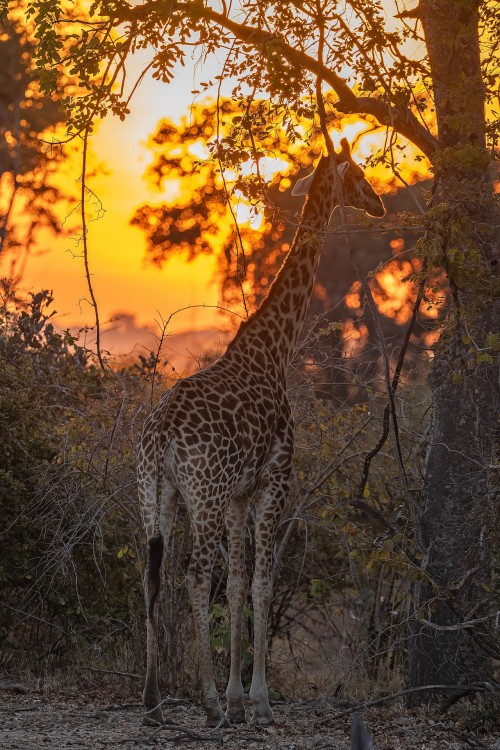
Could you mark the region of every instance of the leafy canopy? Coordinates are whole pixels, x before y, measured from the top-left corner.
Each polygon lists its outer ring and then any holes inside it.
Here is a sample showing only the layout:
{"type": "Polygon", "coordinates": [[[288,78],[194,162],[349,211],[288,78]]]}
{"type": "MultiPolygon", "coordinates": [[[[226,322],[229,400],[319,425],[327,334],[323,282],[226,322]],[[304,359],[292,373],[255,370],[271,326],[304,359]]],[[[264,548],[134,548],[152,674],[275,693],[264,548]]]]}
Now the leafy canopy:
{"type": "Polygon", "coordinates": [[[120,1],[95,1],[86,15],[64,0],[37,0],[28,4],[28,17],[34,18],[40,43],[38,53],[38,75],[45,91],[53,91],[61,74],[73,75],[77,83],[74,93],[64,98],[70,132],[81,131],[91,124],[93,119],[110,111],[123,118],[127,114],[129,101],[125,83],[128,56],[139,48],[150,48],[152,56],[148,67],[159,80],[170,82],[189,49],[195,47],[201,61],[215,51],[227,54],[219,77],[236,81],[234,95],[251,92],[266,92],[271,100],[297,110],[303,107],[303,96],[313,91],[317,74],[335,91],[339,111],[372,114],[385,124],[393,126],[416,143],[426,153],[432,153],[436,144],[423,115],[430,101],[420,93],[431,86],[425,61],[420,58],[418,33],[410,26],[387,17],[382,3],[363,0],[348,3],[326,2],[240,2],[230,10],[223,1],[220,12],[200,2],[163,2],[155,0],[136,6],[120,1]],[[318,39],[324,35],[323,60],[318,60],[318,39]]]}

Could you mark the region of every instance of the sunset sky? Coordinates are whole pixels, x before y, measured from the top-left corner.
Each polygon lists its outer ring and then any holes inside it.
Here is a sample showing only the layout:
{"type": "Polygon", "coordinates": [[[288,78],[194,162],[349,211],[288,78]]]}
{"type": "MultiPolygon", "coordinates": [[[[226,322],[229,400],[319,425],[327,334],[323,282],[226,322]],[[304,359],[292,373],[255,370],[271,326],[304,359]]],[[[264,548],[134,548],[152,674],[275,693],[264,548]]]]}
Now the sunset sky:
{"type": "MultiPolygon", "coordinates": [[[[111,116],[98,124],[90,144],[93,154],[90,163],[103,163],[106,173],[88,179],[87,184],[103,202],[104,214],[98,220],[89,222],[88,233],[89,257],[101,320],[105,323],[121,312],[132,314],[139,329],[146,327],[156,330],[155,319],[166,319],[179,308],[196,305],[218,305],[218,289],[212,282],[214,259],[205,256],[187,265],[181,257],[168,261],[161,270],[145,263],[145,242],[141,231],[128,225],[134,209],[145,201],[160,202],[162,195],[148,186],[143,176],[145,169],[152,158],[145,144],[161,116],[178,117],[187,111],[194,98],[192,94],[194,68],[181,68],[175,81],[169,88],[149,77],[143,81],[132,102],[131,113],[123,123],[111,116]]],[[[25,290],[53,289],[58,326],[77,328],[93,324],[93,311],[86,301],[88,295],[78,233],[71,236],[43,242],[51,251],[32,255],[28,261],[22,285],[25,290]]],[[[175,316],[169,326],[170,332],[221,326],[220,314],[216,310],[194,307],[175,316]]],[[[72,159],[65,169],[62,185],[78,196],[81,167],[79,159],[72,159]]],[[[135,56],[130,74],[131,80],[141,69],[148,56],[143,52],[135,56]]],[[[130,343],[134,335],[129,319],[125,347],[130,343]]],[[[95,213],[90,199],[88,209],[90,217],[95,213]]],[[[74,213],[73,224],[79,224],[78,212],[74,213]]],[[[138,330],[137,338],[143,338],[145,330],[138,330]]]]}
{"type": "MultiPolygon", "coordinates": [[[[122,353],[131,350],[136,342],[153,341],[145,332],[159,330],[154,320],[165,319],[181,308],[191,307],[173,316],[168,332],[228,328],[219,312],[211,308],[218,303],[218,287],[213,281],[215,259],[204,255],[188,265],[181,256],[168,261],[161,269],[145,263],[145,242],[142,232],[128,225],[134,210],[144,202],[161,203],[162,194],[148,185],[143,174],[152,157],[145,144],[161,117],[180,118],[197,99],[191,92],[200,81],[217,72],[220,64],[214,60],[202,69],[194,60],[180,68],[173,82],[167,86],[147,76],[135,94],[130,107],[131,111],[123,123],[111,115],[98,125],[89,145],[93,153],[90,164],[104,164],[105,172],[86,181],[102,202],[105,213],[97,220],[89,222],[88,247],[93,284],[104,329],[113,328],[116,332],[104,339],[104,346],[122,353]],[[124,312],[128,317],[120,324],[113,319],[124,312]]],[[[32,255],[28,261],[22,284],[25,290],[51,289],[54,293],[57,324],[62,328],[81,328],[93,325],[93,310],[86,300],[88,296],[78,232],[73,236],[49,240],[50,251],[32,255]]],[[[63,186],[78,195],[81,164],[78,158],[72,158],[67,166],[63,186]]],[[[384,135],[368,135],[360,140],[353,154],[359,160],[369,155],[384,135]]],[[[150,53],[144,50],[135,55],[128,69],[130,85],[150,59],[150,53]]],[[[351,141],[365,127],[350,117],[344,132],[351,141]]],[[[379,193],[388,191],[381,181],[388,173],[378,173],[366,171],[379,193]]],[[[92,219],[96,209],[89,201],[88,218],[92,219]]],[[[78,211],[72,223],[79,224],[78,211]]],[[[412,173],[405,176],[414,182],[412,173]]],[[[419,169],[426,173],[422,164],[419,169]]]]}

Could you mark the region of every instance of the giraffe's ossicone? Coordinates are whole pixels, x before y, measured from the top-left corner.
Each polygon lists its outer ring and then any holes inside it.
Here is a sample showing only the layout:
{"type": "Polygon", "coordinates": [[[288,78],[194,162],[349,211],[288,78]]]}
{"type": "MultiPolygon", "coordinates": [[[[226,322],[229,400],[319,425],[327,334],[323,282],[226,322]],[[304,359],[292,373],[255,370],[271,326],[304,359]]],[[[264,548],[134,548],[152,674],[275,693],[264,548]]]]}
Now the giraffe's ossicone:
{"type": "Polygon", "coordinates": [[[250,501],[254,504],[255,530],[255,566],[251,587],[254,621],[254,660],[250,696],[253,706],[253,723],[268,724],[273,721],[265,678],[266,630],[272,591],[273,550],[276,533],[289,488],[293,459],[293,424],[286,392],[286,372],[307,310],[327,226],[337,202],[338,188],[342,190],[343,202],[379,217],[384,214],[383,204],[364,177],[363,172],[351,159],[348,144],[344,139],[340,153],[322,157],[313,174],[296,184],[295,194],[307,194],[300,225],[288,254],[262,306],[242,325],[224,355],[210,367],[180,381],[165,393],[145,422],[138,450],[138,490],[148,542],[148,561],[145,579],[147,622],[147,674],[143,698],[149,719],[162,721],[157,675],[157,608],[160,591],[163,550],[169,545],[177,500],[182,497],[189,512],[193,541],[187,579],[198,645],[203,706],[209,727],[222,721],[245,722],[244,695],[241,679],[242,610],[247,596],[247,579],[244,558],[245,522],[250,501]],[[228,545],[227,595],[231,614],[231,662],[225,715],[221,707],[214,681],[210,648],[208,612],[213,564],[225,529],[228,545]]]}

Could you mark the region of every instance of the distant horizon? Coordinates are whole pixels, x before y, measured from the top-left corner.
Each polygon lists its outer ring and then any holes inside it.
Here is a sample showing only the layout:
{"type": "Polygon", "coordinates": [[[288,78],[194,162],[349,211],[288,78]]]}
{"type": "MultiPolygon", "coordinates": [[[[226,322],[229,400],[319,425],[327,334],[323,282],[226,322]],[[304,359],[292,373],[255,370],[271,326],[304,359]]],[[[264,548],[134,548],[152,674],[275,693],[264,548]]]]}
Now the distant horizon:
{"type": "MultiPolygon", "coordinates": [[[[122,312],[100,325],[101,349],[111,357],[118,365],[131,363],[138,360],[140,354],[147,357],[150,352],[156,352],[161,331],[157,324],[138,326],[136,317],[129,312],[122,312]]],[[[178,374],[188,373],[196,369],[198,360],[211,353],[216,353],[218,357],[223,354],[229,342],[235,334],[235,330],[225,330],[222,326],[202,329],[190,329],[172,332],[166,331],[161,349],[161,359],[168,362],[178,374]]],[[[78,344],[91,349],[95,347],[95,329],[79,332],[77,328],[70,327],[70,331],[77,339],[78,344]]],[[[61,332],[65,329],[56,324],[56,328],[61,332]]]]}

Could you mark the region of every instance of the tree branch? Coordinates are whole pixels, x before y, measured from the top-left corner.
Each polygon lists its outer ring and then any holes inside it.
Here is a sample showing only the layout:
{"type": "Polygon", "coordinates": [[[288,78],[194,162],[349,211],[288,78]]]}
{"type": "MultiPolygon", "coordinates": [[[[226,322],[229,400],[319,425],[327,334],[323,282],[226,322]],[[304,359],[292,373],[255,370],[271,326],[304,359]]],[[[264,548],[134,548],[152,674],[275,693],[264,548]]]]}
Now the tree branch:
{"type": "MultiPolygon", "coordinates": [[[[343,113],[369,114],[374,116],[381,124],[392,127],[399,133],[410,140],[430,159],[438,148],[438,141],[417,119],[408,108],[401,108],[387,102],[380,98],[364,97],[357,97],[343,79],[333,70],[320,63],[313,57],[290,45],[280,36],[276,36],[266,30],[239,23],[231,18],[197,2],[178,2],[174,4],[174,11],[183,13],[193,19],[201,18],[214,23],[230,32],[238,39],[255,47],[262,47],[264,52],[268,45],[272,45],[273,51],[277,51],[292,64],[298,68],[310,71],[330,85],[338,96],[337,110],[343,113]]],[[[151,12],[164,7],[164,0],[150,0],[152,2],[127,10],[127,18],[150,17],[151,12]]]]}
{"type": "Polygon", "coordinates": [[[90,123],[84,130],[82,164],[81,187],[81,209],[82,231],[83,255],[86,279],[91,300],[91,304],[94,310],[96,331],[96,339],[97,359],[102,370],[105,371],[105,365],[102,357],[101,346],[101,337],[100,322],[97,301],[94,293],[89,265],[88,255],[87,230],[85,210],[86,192],[86,187],[85,180],[86,176],[87,152],[90,123]]]}

